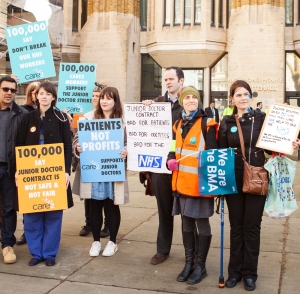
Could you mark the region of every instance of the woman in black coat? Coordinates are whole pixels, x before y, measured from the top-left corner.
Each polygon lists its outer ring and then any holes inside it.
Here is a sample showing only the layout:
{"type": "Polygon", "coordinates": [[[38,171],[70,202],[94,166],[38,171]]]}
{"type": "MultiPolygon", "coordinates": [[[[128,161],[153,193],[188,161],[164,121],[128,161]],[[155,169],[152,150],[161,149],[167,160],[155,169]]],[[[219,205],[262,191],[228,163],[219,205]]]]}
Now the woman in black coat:
{"type": "MultiPolygon", "coordinates": [[[[71,165],[72,154],[71,135],[69,122],[65,114],[58,111],[55,108],[57,97],[56,90],[53,84],[46,82],[41,84],[37,92],[37,109],[25,115],[22,121],[21,127],[19,131],[17,145],[22,146],[44,144],[64,143],[64,148],[65,168],[68,205],[69,208],[73,206],[72,194],[69,182],[70,169],[71,165]]],[[[63,210],[24,214],[24,230],[30,252],[33,257],[29,262],[29,265],[33,266],[44,260],[47,266],[51,266],[55,264],[55,258],[59,248],[61,232],[62,218],[63,210]]]]}
{"type": "Polygon", "coordinates": [[[235,148],[235,174],[238,193],[226,196],[226,200],[229,213],[230,229],[230,258],[228,268],[228,272],[229,276],[225,284],[226,287],[231,288],[235,286],[237,282],[243,278],[244,282],[244,286],[247,291],[251,291],[255,289],[255,283],[257,279],[257,271],[260,242],[260,231],[262,218],[266,197],[242,192],[244,166],[235,115],[238,114],[244,139],[245,147],[246,159],[249,164],[259,167],[264,165],[265,161],[264,150],[259,148],[255,147],[265,118],[265,113],[250,110],[250,105],[252,94],[249,84],[242,80],[238,80],[231,85],[230,92],[230,98],[234,100],[235,105],[233,115],[222,121],[220,126],[218,143],[220,148],[235,148]]]}

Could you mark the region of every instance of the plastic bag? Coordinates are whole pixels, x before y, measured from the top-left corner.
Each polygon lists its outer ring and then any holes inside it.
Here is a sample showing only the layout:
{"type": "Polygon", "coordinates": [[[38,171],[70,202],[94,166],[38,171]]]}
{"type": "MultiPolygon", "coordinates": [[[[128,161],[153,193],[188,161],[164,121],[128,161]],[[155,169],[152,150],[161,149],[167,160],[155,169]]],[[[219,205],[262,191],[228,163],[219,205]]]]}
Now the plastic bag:
{"type": "Polygon", "coordinates": [[[266,200],[264,209],[269,216],[276,219],[283,218],[291,215],[294,211],[298,209],[296,200],[294,192],[292,187],[295,176],[296,170],[296,162],[295,162],[284,156],[282,157],[277,156],[270,159],[264,166],[266,170],[268,170],[270,176],[269,180],[268,193],[266,200]]]}

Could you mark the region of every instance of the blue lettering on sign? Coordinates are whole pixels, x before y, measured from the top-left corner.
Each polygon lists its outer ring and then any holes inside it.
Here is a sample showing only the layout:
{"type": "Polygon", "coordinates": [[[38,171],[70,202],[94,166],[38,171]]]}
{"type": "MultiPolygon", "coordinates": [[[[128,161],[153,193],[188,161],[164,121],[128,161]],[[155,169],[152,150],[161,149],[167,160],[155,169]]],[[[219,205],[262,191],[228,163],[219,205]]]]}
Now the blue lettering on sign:
{"type": "Polygon", "coordinates": [[[162,164],[162,157],[158,156],[144,155],[138,154],[138,166],[141,167],[142,167],[161,168],[162,164]]]}

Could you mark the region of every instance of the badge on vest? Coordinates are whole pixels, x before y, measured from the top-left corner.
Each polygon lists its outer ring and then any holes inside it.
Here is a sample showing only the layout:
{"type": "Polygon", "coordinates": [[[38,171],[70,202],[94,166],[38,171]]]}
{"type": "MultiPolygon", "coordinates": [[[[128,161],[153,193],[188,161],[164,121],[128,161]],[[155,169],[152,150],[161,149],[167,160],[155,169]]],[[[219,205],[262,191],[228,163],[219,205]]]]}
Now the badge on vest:
{"type": "Polygon", "coordinates": [[[30,128],[30,132],[35,132],[36,131],[36,127],[34,126],[30,128]]]}
{"type": "Polygon", "coordinates": [[[193,144],[194,144],[198,141],[197,140],[195,137],[191,137],[190,139],[190,143],[193,144]]]}
{"type": "Polygon", "coordinates": [[[238,128],[236,126],[232,126],[230,130],[232,132],[230,133],[234,133],[237,132],[238,128]]]}

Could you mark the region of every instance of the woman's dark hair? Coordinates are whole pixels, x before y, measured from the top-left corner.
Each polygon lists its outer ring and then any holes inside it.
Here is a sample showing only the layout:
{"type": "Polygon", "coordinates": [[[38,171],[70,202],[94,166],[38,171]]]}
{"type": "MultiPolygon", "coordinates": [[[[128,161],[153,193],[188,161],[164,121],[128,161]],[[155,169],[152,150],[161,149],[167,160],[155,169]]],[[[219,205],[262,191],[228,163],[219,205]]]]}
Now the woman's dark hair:
{"type": "Polygon", "coordinates": [[[106,94],[107,97],[108,96],[113,99],[115,104],[114,105],[113,110],[110,116],[110,118],[122,118],[123,116],[123,112],[121,103],[118,90],[116,88],[112,87],[106,87],[101,91],[99,101],[94,113],[94,117],[97,119],[104,119],[105,117],[102,109],[100,105],[101,98],[102,100],[106,94]]]}
{"type": "MultiPolygon", "coordinates": [[[[42,87],[47,93],[51,93],[55,100],[54,100],[51,102],[51,106],[55,106],[57,101],[57,92],[55,87],[52,83],[48,82],[42,82],[37,89],[37,95],[42,87]]],[[[39,103],[38,98],[36,103],[39,109],[39,103]]]]}
{"type": "MultiPolygon", "coordinates": [[[[231,85],[229,93],[230,93],[230,96],[232,99],[235,93],[238,88],[242,87],[246,89],[247,89],[251,96],[252,98],[252,91],[250,85],[245,81],[241,80],[237,80],[231,85]]],[[[233,114],[237,114],[237,108],[238,107],[234,106],[233,114]]]]}

